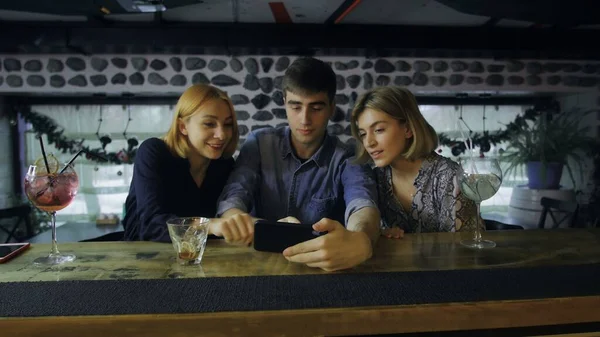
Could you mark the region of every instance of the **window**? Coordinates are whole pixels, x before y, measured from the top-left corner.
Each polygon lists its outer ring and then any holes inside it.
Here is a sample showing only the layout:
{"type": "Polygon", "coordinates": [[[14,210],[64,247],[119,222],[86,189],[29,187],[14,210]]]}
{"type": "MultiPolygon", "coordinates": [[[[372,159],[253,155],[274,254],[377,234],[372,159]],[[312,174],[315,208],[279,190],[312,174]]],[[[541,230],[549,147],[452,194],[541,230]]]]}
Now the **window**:
{"type": "MultiPolygon", "coordinates": [[[[439,133],[444,133],[454,139],[463,139],[463,133],[468,136],[469,132],[468,127],[474,132],[483,133],[484,129],[491,132],[504,129],[506,124],[511,122],[528,107],[522,106],[505,105],[499,106],[465,106],[461,107],[451,106],[444,106],[424,105],[420,107],[422,113],[426,119],[434,128],[439,133]],[[462,108],[462,117],[465,123],[458,123],[461,112],[462,108]],[[484,115],[484,107],[485,109],[485,120],[483,119],[484,115]]],[[[526,184],[527,180],[523,173],[517,172],[503,178],[502,186],[495,196],[482,202],[481,207],[482,213],[495,211],[504,213],[507,212],[513,187],[517,185],[526,184]]],[[[499,149],[506,149],[506,144],[497,144],[496,146],[492,146],[490,151],[485,155],[490,156],[497,156],[499,149]]],[[[453,156],[450,148],[445,146],[441,148],[441,155],[445,156],[457,161],[460,159],[453,156]]],[[[505,171],[507,165],[500,163],[503,171],[505,171]]],[[[465,153],[461,156],[469,155],[465,153]]]]}
{"type": "MultiPolygon", "coordinates": [[[[64,128],[64,135],[69,138],[85,140],[85,145],[94,148],[100,147],[101,143],[96,135],[99,126],[99,136],[108,134],[113,141],[105,147],[107,152],[116,152],[127,147],[127,139],[122,135],[130,115],[131,120],[127,130],[127,137],[136,136],[140,142],[151,137],[161,137],[168,129],[172,121],[173,107],[168,105],[133,105],[129,106],[115,105],[34,105],[31,110],[52,117],[60,127],[64,128]],[[102,116],[102,123],[98,122],[102,116]]],[[[121,217],[125,200],[128,193],[133,171],[133,165],[127,164],[120,165],[99,163],[81,158],[76,161],[76,168],[80,181],[78,196],[70,206],[57,213],[58,221],[72,221],[76,220],[95,221],[97,214],[116,214],[121,217]]],[[[422,105],[420,110],[438,133],[447,133],[450,137],[458,139],[462,138],[457,122],[461,113],[461,108],[447,105],[422,105]]],[[[517,115],[523,112],[526,106],[485,106],[485,130],[502,130],[505,125],[514,120],[517,115]]],[[[482,212],[496,211],[507,212],[513,186],[526,183],[525,177],[517,175],[504,178],[503,184],[499,192],[492,198],[482,203],[482,212]]],[[[462,106],[462,116],[465,122],[474,133],[484,131],[483,106],[462,106]]],[[[33,163],[41,154],[38,142],[30,126],[26,136],[26,152],[27,164],[33,163]]],[[[67,162],[72,155],[59,153],[45,138],[46,151],[53,154],[62,162],[67,162]]],[[[452,156],[450,147],[441,147],[441,154],[454,160],[459,160],[452,156]]],[[[501,144],[490,150],[489,155],[493,155],[503,145],[501,144]]],[[[468,134],[467,126],[461,125],[464,132],[468,134]]],[[[339,136],[344,142],[350,136],[339,136]]],[[[347,126],[347,122],[343,122],[343,127],[347,126]]]]}
{"type": "MultiPolygon", "coordinates": [[[[72,139],[85,139],[85,145],[96,149],[102,145],[95,134],[100,124],[99,132],[100,136],[107,134],[113,141],[104,148],[108,152],[117,152],[121,149],[127,149],[127,139],[122,135],[130,114],[131,120],[127,130],[128,138],[135,136],[139,139],[140,143],[145,139],[152,137],[161,137],[169,128],[173,114],[172,107],[168,105],[155,106],[141,105],[124,106],[120,105],[86,106],[60,105],[37,105],[32,107],[32,111],[49,116],[55,120],[57,124],[65,130],[63,135],[72,139]],[[102,115],[102,123],[98,122],[102,115]]],[[[80,180],[80,188],[77,196],[71,205],[63,210],[57,212],[57,221],[70,221],[79,220],[94,221],[98,214],[115,214],[121,218],[123,210],[123,205],[127,196],[133,173],[133,165],[129,164],[120,165],[100,163],[79,158],[75,162],[75,168],[80,180]]],[[[34,162],[41,154],[41,150],[30,125],[26,134],[26,157],[28,165],[34,162]]],[[[46,153],[53,153],[61,162],[66,163],[73,155],[60,153],[45,137],[46,153]]]]}

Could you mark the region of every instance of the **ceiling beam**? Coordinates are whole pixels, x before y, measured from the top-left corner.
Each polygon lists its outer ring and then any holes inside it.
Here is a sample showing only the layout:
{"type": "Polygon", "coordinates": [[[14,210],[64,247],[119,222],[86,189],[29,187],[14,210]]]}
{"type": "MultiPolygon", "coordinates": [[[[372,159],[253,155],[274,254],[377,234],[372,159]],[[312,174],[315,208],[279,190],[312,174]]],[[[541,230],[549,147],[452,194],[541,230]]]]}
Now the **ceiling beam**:
{"type": "Polygon", "coordinates": [[[490,17],[484,24],[481,25],[484,27],[492,27],[496,26],[496,24],[502,19],[500,18],[494,17],[490,17]]]}
{"type": "Polygon", "coordinates": [[[264,24],[191,24],[164,23],[159,26],[146,23],[130,24],[113,23],[109,26],[95,24],[71,23],[24,23],[2,22],[0,29],[12,33],[0,35],[0,53],[8,53],[29,50],[48,53],[60,53],[67,45],[80,47],[95,54],[110,53],[143,53],[145,49],[152,53],[170,53],[174,50],[179,50],[183,53],[227,54],[231,53],[292,54],[299,52],[320,55],[363,55],[368,49],[374,56],[465,57],[576,59],[600,60],[600,48],[592,42],[597,38],[598,30],[529,29],[498,27],[433,27],[419,26],[294,24],[290,25],[264,24]],[[33,44],[43,33],[44,39],[33,44]]]}

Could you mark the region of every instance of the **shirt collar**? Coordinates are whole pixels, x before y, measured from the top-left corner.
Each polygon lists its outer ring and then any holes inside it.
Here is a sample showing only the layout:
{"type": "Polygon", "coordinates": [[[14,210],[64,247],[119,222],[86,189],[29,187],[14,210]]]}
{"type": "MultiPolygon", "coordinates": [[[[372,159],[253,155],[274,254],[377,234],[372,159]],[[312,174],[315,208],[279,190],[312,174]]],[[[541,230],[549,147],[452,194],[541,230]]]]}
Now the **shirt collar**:
{"type": "MultiPolygon", "coordinates": [[[[335,150],[335,140],[326,131],[324,140],[320,147],[314,155],[306,161],[313,161],[320,167],[325,166],[333,155],[333,151],[335,150]]],[[[282,159],[289,155],[297,157],[295,154],[291,145],[291,131],[288,125],[285,129],[281,151],[282,159]]]]}

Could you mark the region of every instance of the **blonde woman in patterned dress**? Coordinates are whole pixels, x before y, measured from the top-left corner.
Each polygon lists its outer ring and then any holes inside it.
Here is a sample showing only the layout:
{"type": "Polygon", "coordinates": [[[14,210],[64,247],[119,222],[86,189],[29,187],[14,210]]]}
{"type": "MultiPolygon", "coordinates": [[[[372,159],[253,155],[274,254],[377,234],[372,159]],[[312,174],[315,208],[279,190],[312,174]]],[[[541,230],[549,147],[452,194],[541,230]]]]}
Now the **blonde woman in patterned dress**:
{"type": "Polygon", "coordinates": [[[399,87],[378,87],[363,94],[356,103],[351,116],[351,127],[357,148],[356,156],[359,163],[371,162],[375,166],[379,197],[379,207],[382,219],[382,234],[388,237],[401,238],[405,232],[438,232],[455,231],[474,228],[476,209],[475,204],[461,195],[456,175],[460,172],[460,166],[451,160],[434,152],[439,142],[434,128],[423,118],[414,96],[409,90],[399,87]]]}

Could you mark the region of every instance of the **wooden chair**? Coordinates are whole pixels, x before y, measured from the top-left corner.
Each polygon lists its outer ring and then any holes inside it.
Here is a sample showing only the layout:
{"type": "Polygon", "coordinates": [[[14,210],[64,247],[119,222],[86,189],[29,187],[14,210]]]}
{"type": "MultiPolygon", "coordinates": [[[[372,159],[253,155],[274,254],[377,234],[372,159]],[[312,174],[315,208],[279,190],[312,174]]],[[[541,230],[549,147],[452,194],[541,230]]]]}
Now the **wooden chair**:
{"type": "Polygon", "coordinates": [[[484,220],[485,224],[486,230],[524,230],[524,227],[519,225],[512,225],[493,220],[484,220]]]}
{"type": "Polygon", "coordinates": [[[543,208],[538,224],[538,229],[544,229],[548,213],[553,221],[552,229],[557,228],[562,224],[566,222],[570,228],[575,227],[575,223],[579,206],[576,202],[560,200],[546,197],[542,197],[540,203],[543,208]],[[559,216],[558,212],[564,212],[563,216],[559,216]]]}

